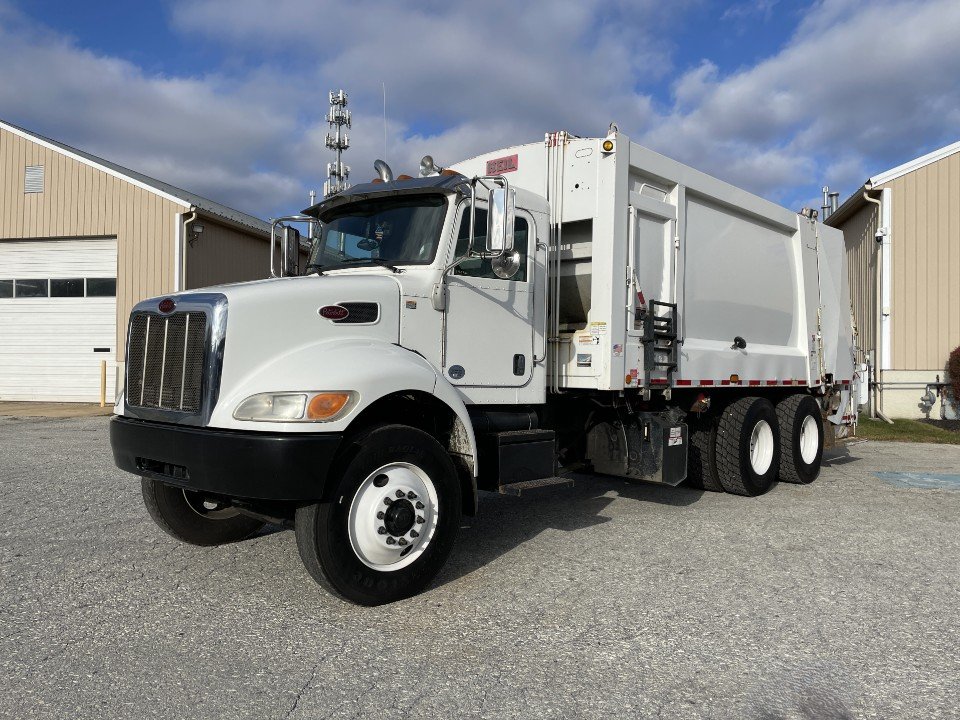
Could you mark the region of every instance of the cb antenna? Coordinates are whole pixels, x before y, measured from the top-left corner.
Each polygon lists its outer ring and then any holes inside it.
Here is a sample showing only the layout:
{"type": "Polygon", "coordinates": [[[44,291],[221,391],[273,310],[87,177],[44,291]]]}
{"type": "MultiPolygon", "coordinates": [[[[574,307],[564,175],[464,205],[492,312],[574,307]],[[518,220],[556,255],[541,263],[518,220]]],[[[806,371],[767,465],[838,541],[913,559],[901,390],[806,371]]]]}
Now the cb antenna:
{"type": "Polygon", "coordinates": [[[342,153],[350,147],[349,137],[345,130],[351,127],[351,112],[347,110],[348,98],[347,93],[343,90],[329,91],[329,100],[330,108],[327,116],[328,124],[330,129],[326,136],[326,147],[336,152],[336,161],[327,165],[328,178],[324,185],[324,195],[329,196],[351,187],[348,181],[350,168],[342,163],[342,153]]]}

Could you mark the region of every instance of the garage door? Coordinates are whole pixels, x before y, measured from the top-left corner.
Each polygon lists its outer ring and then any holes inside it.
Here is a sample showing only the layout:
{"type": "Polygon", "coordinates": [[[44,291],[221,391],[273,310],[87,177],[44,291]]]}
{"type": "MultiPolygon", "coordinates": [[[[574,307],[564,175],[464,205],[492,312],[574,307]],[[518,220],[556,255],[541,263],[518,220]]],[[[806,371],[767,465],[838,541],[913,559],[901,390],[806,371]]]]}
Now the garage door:
{"type": "Polygon", "coordinates": [[[117,244],[115,238],[103,239],[24,240],[0,240],[0,401],[99,402],[101,381],[101,361],[107,361],[107,401],[113,402],[116,372],[116,288],[117,244]]]}

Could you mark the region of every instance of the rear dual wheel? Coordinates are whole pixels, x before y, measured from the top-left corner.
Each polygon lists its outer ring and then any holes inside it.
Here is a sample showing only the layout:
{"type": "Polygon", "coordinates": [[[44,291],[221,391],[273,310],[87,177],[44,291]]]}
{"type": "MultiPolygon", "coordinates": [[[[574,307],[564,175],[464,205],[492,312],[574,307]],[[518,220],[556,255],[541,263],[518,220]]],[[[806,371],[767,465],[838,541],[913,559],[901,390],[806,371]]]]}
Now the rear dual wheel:
{"type": "Polygon", "coordinates": [[[824,441],[824,426],[820,407],[813,397],[799,394],[790,396],[778,403],[776,410],[780,430],[781,448],[779,471],[779,479],[786,482],[801,484],[808,484],[814,481],[819,475],[822,460],[824,441]]]}
{"type": "Polygon", "coordinates": [[[752,496],[763,494],[770,488],[777,476],[780,461],[779,430],[776,411],[772,403],[764,398],[746,397],[733,402],[722,411],[717,424],[715,444],[716,471],[717,478],[725,491],[739,495],[752,496]]]}
{"type": "Polygon", "coordinates": [[[722,493],[724,489],[717,476],[716,467],[715,446],[717,426],[717,419],[711,415],[697,419],[689,425],[688,465],[688,485],[700,489],[722,493]]]}
{"type": "Polygon", "coordinates": [[[805,484],[812,482],[819,474],[822,457],[824,430],[819,404],[810,395],[796,394],[783,399],[775,407],[768,399],[756,397],[741,398],[725,408],[718,417],[702,419],[691,428],[688,460],[690,485],[703,489],[752,496],[765,493],[777,478],[786,482],[805,484]]]}

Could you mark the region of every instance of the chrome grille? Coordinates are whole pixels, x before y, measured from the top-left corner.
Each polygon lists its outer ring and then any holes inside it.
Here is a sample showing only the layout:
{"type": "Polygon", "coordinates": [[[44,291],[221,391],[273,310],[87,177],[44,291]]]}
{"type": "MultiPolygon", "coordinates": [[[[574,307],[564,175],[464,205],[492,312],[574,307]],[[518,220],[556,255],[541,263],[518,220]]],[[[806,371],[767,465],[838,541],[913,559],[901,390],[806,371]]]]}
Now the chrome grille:
{"type": "Polygon", "coordinates": [[[207,317],[205,312],[177,312],[167,316],[150,313],[133,313],[130,324],[127,363],[127,403],[132,406],[195,413],[200,413],[203,400],[203,381],[207,339],[207,317]]]}

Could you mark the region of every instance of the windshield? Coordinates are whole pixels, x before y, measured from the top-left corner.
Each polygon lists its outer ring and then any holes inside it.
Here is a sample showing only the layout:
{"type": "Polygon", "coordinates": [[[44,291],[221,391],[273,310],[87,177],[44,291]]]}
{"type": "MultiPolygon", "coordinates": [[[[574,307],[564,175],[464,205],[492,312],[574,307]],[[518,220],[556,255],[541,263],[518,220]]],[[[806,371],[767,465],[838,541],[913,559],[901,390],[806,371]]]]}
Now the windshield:
{"type": "Polygon", "coordinates": [[[323,270],[368,264],[386,265],[415,264],[430,264],[436,253],[447,205],[445,195],[417,195],[413,196],[381,198],[356,202],[333,210],[322,217],[322,233],[313,243],[307,270],[323,270]]]}

